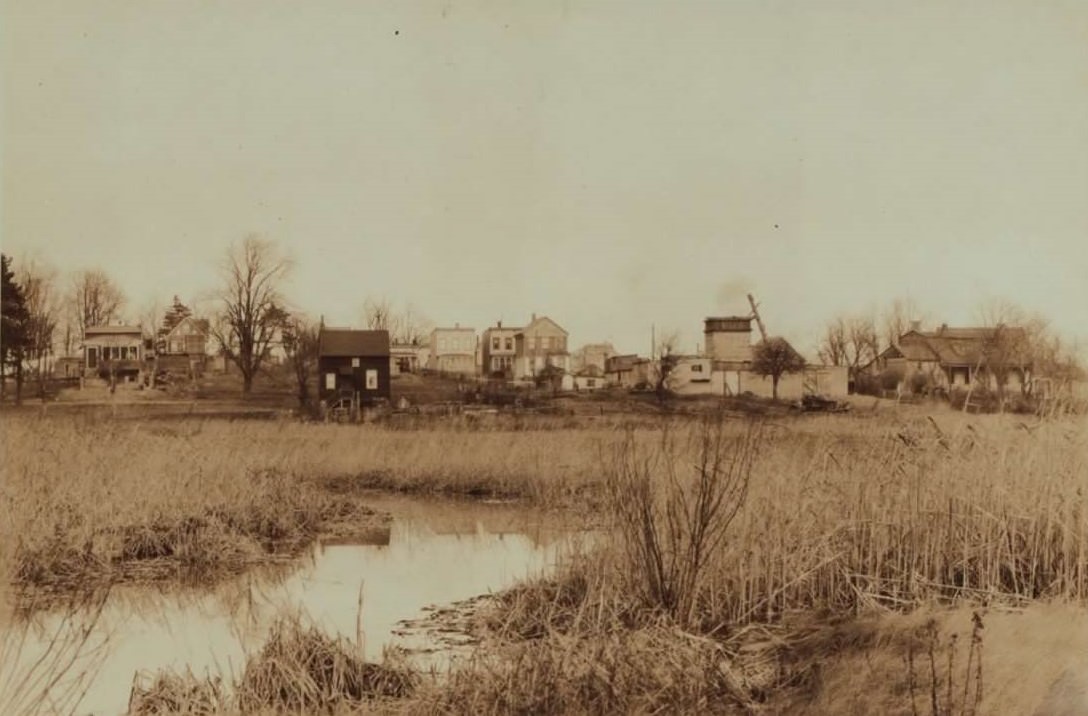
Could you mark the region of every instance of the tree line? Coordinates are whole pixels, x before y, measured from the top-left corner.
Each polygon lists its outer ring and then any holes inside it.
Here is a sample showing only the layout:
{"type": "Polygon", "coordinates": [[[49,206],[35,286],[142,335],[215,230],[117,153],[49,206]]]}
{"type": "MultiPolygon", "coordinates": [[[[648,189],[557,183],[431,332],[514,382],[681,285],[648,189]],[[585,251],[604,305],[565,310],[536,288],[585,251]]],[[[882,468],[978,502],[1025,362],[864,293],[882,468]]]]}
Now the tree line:
{"type": "MultiPolygon", "coordinates": [[[[1044,315],[1031,312],[1006,299],[987,299],[976,306],[974,327],[990,329],[980,341],[977,369],[991,376],[998,392],[1002,397],[1014,370],[1030,365],[1033,373],[1065,383],[1082,378],[1084,373],[1078,345],[1061,338],[1044,315]]],[[[889,387],[897,384],[904,376],[879,374],[867,369],[887,349],[898,346],[900,339],[918,325],[921,331],[931,331],[932,317],[911,300],[897,299],[880,312],[860,313],[835,316],[825,324],[817,350],[818,357],[824,364],[848,367],[851,381],[859,384],[867,380],[889,387]]],[[[1027,395],[1031,389],[1031,382],[1021,382],[1021,390],[1027,395]]],[[[916,392],[928,386],[914,386],[916,392]]]]}
{"type": "MultiPolygon", "coordinates": [[[[191,316],[202,321],[219,354],[234,365],[241,376],[243,394],[250,394],[255,378],[268,363],[274,343],[282,348],[287,364],[297,380],[299,402],[310,401],[309,384],[316,362],[320,321],[294,307],[284,291],[294,264],[277,243],[252,235],[232,244],[219,259],[217,289],[201,297],[201,307],[195,310],[175,296],[172,303],[164,309],[156,303],[145,308],[136,321],[157,350],[163,350],[165,338],[178,323],[191,316]]],[[[9,377],[14,379],[14,399],[20,402],[27,376],[33,376],[43,396],[50,360],[58,356],[74,356],[88,327],[116,324],[136,314],[120,285],[102,269],[80,270],[63,279],[57,271],[42,262],[28,259],[16,266],[12,258],[3,254],[3,294],[0,369],[0,398],[6,397],[9,377]]],[[[433,325],[413,304],[397,305],[385,297],[368,297],[360,310],[361,323],[370,329],[388,331],[394,343],[422,344],[433,325]]]]}

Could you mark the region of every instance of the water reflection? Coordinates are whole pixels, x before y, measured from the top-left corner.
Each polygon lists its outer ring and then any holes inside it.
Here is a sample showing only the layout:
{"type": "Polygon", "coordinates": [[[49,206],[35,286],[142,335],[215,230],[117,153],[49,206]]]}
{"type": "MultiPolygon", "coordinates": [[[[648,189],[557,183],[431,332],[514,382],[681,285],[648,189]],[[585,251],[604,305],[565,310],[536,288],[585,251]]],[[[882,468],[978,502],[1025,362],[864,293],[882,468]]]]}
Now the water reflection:
{"type": "MultiPolygon", "coordinates": [[[[376,531],[364,544],[319,544],[291,571],[256,572],[202,592],[170,593],[135,587],[118,588],[110,596],[95,625],[96,636],[107,640],[104,661],[81,706],[80,713],[113,714],[125,711],[133,675],[140,670],[190,669],[197,675],[220,673],[229,679],[243,669],[246,654],[260,647],[275,616],[300,610],[329,633],[356,640],[359,625],[367,659],[379,660],[387,646],[435,647],[427,636],[397,624],[419,617],[426,606],[452,603],[509,586],[519,580],[542,573],[554,565],[564,551],[581,542],[576,532],[554,515],[543,515],[519,505],[424,500],[373,495],[372,506],[395,515],[389,529],[376,531]]],[[[441,666],[448,657],[441,652],[418,655],[420,666],[441,666]]],[[[58,615],[38,617],[41,635],[55,628],[58,615]]],[[[34,659],[37,648],[28,642],[19,658],[34,659]]]]}

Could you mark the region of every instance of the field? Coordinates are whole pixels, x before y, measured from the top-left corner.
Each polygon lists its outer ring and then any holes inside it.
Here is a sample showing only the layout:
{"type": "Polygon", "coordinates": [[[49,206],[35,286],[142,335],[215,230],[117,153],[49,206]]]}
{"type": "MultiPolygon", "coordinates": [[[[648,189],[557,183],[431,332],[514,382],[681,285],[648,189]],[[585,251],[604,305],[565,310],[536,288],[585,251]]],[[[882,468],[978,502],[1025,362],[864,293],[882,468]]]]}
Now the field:
{"type": "MultiPolygon", "coordinates": [[[[386,675],[346,658],[338,684],[355,683],[348,694],[324,683],[322,701],[277,703],[275,693],[242,704],[176,675],[166,675],[143,703],[181,689],[228,711],[370,707],[409,712],[483,713],[592,713],[672,711],[855,713],[1031,713],[1060,674],[1058,661],[1014,694],[1006,677],[1022,668],[1008,644],[1052,643],[1056,655],[1088,646],[1056,623],[1084,624],[1082,607],[1088,588],[1088,433],[1083,422],[1030,423],[1012,417],[913,412],[749,419],[717,415],[452,418],[380,425],[321,425],[291,420],[227,420],[185,415],[153,420],[91,409],[42,417],[32,411],[3,417],[4,476],[0,504],[0,561],[8,603],[24,609],[38,599],[121,579],[207,578],[285,556],[322,533],[368,529],[381,521],[359,496],[364,488],[519,498],[610,530],[611,538],[552,577],[517,587],[474,616],[473,627],[486,641],[477,658],[440,685],[417,685],[394,668],[386,675]],[[373,694],[357,684],[382,683],[373,694]]],[[[337,645],[287,623],[275,643],[298,656],[313,648],[335,654],[337,645]]],[[[314,683],[302,658],[275,678],[314,683]]]]}

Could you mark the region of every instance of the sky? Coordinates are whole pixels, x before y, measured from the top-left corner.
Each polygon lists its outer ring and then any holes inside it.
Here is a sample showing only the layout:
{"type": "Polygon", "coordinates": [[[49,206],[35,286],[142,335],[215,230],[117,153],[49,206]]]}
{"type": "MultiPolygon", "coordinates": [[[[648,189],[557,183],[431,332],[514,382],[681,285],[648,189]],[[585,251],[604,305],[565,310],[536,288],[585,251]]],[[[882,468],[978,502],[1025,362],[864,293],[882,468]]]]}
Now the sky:
{"type": "Polygon", "coordinates": [[[164,2],[153,0],[3,1],[1,26],[0,249],[16,257],[35,257],[63,272],[102,267],[125,289],[132,319],[153,302],[199,302],[218,286],[217,265],[230,244],[254,233],[277,243],[295,262],[286,290],[294,307],[337,325],[358,325],[368,295],[413,306],[439,325],[523,325],[532,313],[551,316],[570,332],[572,345],[610,339],[620,351],[649,352],[651,332],[679,331],[684,349],[697,349],[705,316],[749,313],[745,293],[755,294],[767,329],[810,351],[828,318],[873,310],[907,297],[933,322],[970,325],[981,302],[1000,297],[1045,315],[1066,336],[1088,338],[1088,7],[1077,1],[853,2],[393,2],[248,0],[164,2]]]}

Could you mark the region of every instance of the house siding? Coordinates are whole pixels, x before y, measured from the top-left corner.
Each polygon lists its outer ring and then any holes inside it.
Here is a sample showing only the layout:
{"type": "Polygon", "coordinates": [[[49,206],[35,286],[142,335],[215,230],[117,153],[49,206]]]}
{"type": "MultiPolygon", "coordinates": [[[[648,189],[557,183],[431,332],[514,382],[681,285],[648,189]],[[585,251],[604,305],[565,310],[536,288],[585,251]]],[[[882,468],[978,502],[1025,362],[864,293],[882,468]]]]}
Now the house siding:
{"type": "Polygon", "coordinates": [[[362,404],[370,405],[382,399],[388,400],[390,396],[390,358],[382,356],[351,357],[347,356],[321,356],[318,362],[318,376],[319,380],[318,393],[320,399],[325,401],[334,400],[342,396],[350,397],[357,393],[362,404]],[[367,387],[367,371],[376,371],[376,382],[367,387]]]}

